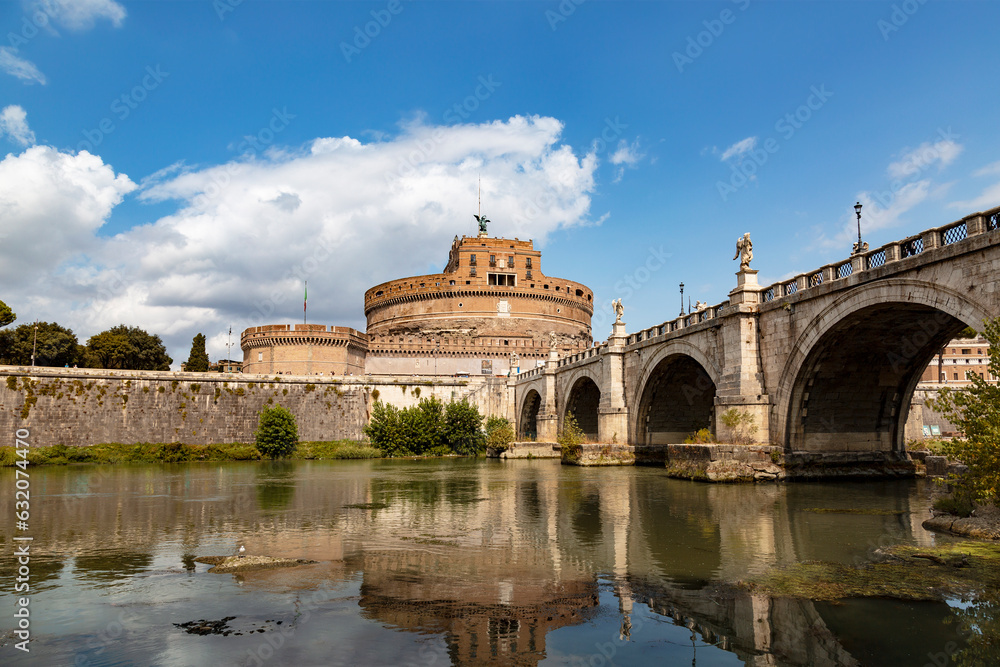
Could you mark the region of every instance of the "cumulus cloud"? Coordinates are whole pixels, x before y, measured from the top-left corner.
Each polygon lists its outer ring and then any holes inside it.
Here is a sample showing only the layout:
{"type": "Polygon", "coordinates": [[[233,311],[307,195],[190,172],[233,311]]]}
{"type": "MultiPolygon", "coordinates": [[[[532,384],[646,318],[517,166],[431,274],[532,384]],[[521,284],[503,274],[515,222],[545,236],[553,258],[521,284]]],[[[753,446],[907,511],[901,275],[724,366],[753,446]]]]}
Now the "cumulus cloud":
{"type": "Polygon", "coordinates": [[[115,27],[121,26],[127,14],[123,6],[113,0],[36,0],[30,4],[36,9],[43,12],[51,17],[61,25],[71,30],[86,30],[92,28],[98,20],[106,19],[115,27]]]}
{"type": "Polygon", "coordinates": [[[28,126],[24,109],[18,105],[10,105],[0,110],[0,136],[6,135],[10,140],[23,146],[35,143],[35,136],[28,126]]]}
{"type": "Polygon", "coordinates": [[[24,81],[29,84],[36,82],[45,85],[46,79],[39,69],[31,62],[18,56],[18,51],[16,48],[7,46],[0,46],[0,70],[24,81]]]}
{"type": "Polygon", "coordinates": [[[756,147],[758,139],[756,136],[751,136],[733,144],[724,151],[721,156],[721,161],[727,161],[734,157],[739,157],[752,150],[756,147]]]}
{"type": "Polygon", "coordinates": [[[10,289],[26,288],[80,254],[94,248],[96,244],[95,232],[103,225],[114,206],[121,202],[124,195],[137,187],[127,176],[117,174],[98,157],[85,152],[74,154],[63,153],[46,146],[34,146],[17,155],[9,154],[0,163],[0,235],[4,239],[0,247],[0,281],[10,289]]]}
{"type": "MultiPolygon", "coordinates": [[[[560,141],[563,125],[554,118],[517,117],[475,125],[428,126],[420,122],[407,125],[395,137],[366,143],[349,137],[316,139],[301,147],[251,151],[225,164],[196,167],[173,165],[146,179],[137,194],[142,201],[176,200],[177,212],[107,239],[93,236],[114,205],[136,185],[85,152],[75,156],[40,147],[29,149],[9,171],[23,174],[20,182],[9,183],[0,169],[0,202],[19,197],[0,218],[18,237],[5,243],[1,271],[16,277],[36,299],[35,310],[56,309],[50,315],[88,335],[122,322],[140,325],[165,337],[173,357],[186,354],[193,333],[202,332],[215,342],[220,332],[264,323],[301,321],[302,281],[309,280],[309,321],[364,329],[363,292],[384,280],[441,270],[453,236],[476,234],[477,184],[481,174],[483,210],[491,220],[490,235],[535,240],[537,247],[557,228],[588,223],[597,159],[593,152],[579,157],[560,141]],[[78,161],[91,162],[91,185],[75,197],[47,197],[62,168],[78,161]],[[45,249],[39,238],[59,237],[60,248],[45,249]],[[44,248],[30,258],[21,255],[35,247],[44,248]],[[72,255],[62,244],[87,255],[72,255]],[[50,233],[27,231],[48,226],[50,233]],[[69,215],[70,203],[82,209],[69,215]],[[67,314],[66,301],[76,304],[67,314]]],[[[213,359],[225,353],[215,348],[213,359]]]]}
{"type": "Polygon", "coordinates": [[[613,152],[609,158],[610,163],[618,166],[614,182],[621,182],[626,168],[636,168],[638,164],[646,155],[640,151],[639,139],[638,138],[631,144],[624,140],[620,140],[617,149],[613,152]]]}
{"type": "Polygon", "coordinates": [[[897,180],[906,179],[918,174],[935,165],[942,169],[952,163],[964,149],[962,145],[950,139],[943,139],[935,143],[924,142],[915,149],[905,149],[899,159],[891,163],[888,167],[889,177],[897,180]]]}

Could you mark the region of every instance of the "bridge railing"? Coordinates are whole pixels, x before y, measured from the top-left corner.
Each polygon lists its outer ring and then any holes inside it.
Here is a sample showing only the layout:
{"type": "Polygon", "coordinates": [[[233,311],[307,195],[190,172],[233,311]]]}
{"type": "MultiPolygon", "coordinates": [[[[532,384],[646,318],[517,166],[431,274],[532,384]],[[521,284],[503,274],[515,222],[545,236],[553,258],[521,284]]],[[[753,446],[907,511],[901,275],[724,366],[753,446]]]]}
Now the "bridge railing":
{"type": "Polygon", "coordinates": [[[602,349],[607,347],[607,342],[594,346],[560,359],[558,363],[559,367],[565,366],[581,360],[597,356],[601,353],[602,349]]]}
{"type": "Polygon", "coordinates": [[[892,242],[878,248],[853,255],[851,258],[826,265],[817,270],[801,274],[763,288],[761,292],[761,301],[765,303],[826,283],[846,278],[855,273],[880,267],[886,264],[908,258],[932,249],[954,244],[974,236],[1000,229],[1000,207],[984,212],[970,215],[958,221],[934,228],[898,241],[892,242]]]}
{"type": "Polygon", "coordinates": [[[730,303],[726,301],[719,304],[712,306],[678,317],[674,319],[629,335],[626,339],[626,345],[630,345],[658,337],[707,321],[720,317],[724,309],[730,303]]]}

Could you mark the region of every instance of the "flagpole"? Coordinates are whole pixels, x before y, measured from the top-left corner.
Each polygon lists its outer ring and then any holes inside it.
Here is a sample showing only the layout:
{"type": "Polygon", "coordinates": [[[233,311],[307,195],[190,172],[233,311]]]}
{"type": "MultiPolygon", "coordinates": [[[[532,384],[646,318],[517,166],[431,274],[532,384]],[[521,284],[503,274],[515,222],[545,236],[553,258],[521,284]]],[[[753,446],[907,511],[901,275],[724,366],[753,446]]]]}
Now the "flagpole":
{"type": "Polygon", "coordinates": [[[307,281],[305,281],[304,286],[304,303],[303,324],[305,325],[307,322],[306,318],[307,308],[307,281]]]}

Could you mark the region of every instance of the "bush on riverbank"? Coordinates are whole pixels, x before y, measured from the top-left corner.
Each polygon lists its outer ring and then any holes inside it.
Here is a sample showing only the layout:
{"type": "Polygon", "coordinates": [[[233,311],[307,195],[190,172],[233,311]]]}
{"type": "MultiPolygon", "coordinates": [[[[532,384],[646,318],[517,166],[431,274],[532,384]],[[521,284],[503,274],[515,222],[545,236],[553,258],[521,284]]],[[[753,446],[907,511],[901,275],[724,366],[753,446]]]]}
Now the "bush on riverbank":
{"type": "Polygon", "coordinates": [[[286,409],[280,406],[266,407],[260,412],[258,429],[255,433],[255,447],[264,455],[272,459],[289,457],[294,453],[298,440],[297,424],[293,415],[286,409]]]}
{"type": "Polygon", "coordinates": [[[485,447],[485,436],[482,431],[483,418],[477,407],[464,401],[445,404],[437,398],[421,399],[417,406],[402,409],[376,400],[373,406],[371,421],[364,428],[364,433],[384,456],[439,456],[454,453],[477,456],[485,447]]]}
{"type": "MultiPolygon", "coordinates": [[[[966,465],[969,469],[960,477],[953,477],[949,481],[954,491],[952,496],[958,500],[1000,505],[1000,386],[990,383],[977,373],[967,373],[970,386],[955,390],[946,387],[939,391],[937,399],[930,402],[931,406],[959,428],[965,439],[956,439],[944,444],[945,455],[966,465]]],[[[1000,317],[984,322],[983,336],[989,341],[989,373],[1000,378],[1000,317]]]]}
{"type": "Polygon", "coordinates": [[[507,418],[496,416],[491,416],[486,423],[486,447],[497,452],[502,452],[509,449],[515,438],[514,430],[507,418]]]}
{"type": "MultiPolygon", "coordinates": [[[[61,445],[46,447],[33,447],[28,450],[28,460],[31,465],[65,465],[73,463],[94,464],[202,462],[217,462],[259,460],[264,458],[254,445],[242,443],[230,443],[203,445],[179,443],[102,443],[96,445],[80,447],[68,447],[61,445]]],[[[378,449],[353,441],[344,440],[299,443],[298,449],[291,459],[324,460],[378,458],[382,456],[378,449]]],[[[17,459],[14,447],[0,447],[0,467],[12,467],[17,459]]]]}

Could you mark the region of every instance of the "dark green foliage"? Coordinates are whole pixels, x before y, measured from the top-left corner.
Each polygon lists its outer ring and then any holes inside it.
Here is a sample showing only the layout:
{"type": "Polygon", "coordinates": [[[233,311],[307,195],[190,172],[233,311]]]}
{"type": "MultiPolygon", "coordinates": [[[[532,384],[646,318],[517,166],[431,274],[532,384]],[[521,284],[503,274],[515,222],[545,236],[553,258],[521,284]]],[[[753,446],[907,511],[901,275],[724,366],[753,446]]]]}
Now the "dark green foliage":
{"type": "Polygon", "coordinates": [[[188,360],[184,365],[184,370],[190,372],[207,372],[209,369],[209,358],[206,349],[206,338],[203,334],[199,333],[194,336],[191,349],[188,360]]]}
{"type": "Polygon", "coordinates": [[[262,455],[273,459],[290,456],[295,450],[298,439],[296,422],[294,416],[287,410],[279,405],[271,407],[266,407],[261,411],[258,429],[255,433],[255,445],[262,455]]]}
{"type": "Polygon", "coordinates": [[[510,447],[514,440],[515,435],[512,427],[508,419],[498,416],[490,416],[486,422],[486,447],[500,452],[505,451],[510,447]]]}
{"type": "Polygon", "coordinates": [[[0,301],[0,327],[6,326],[16,320],[16,315],[8,305],[2,301],[0,301]]]}
{"type": "Polygon", "coordinates": [[[485,441],[481,428],[482,418],[477,409],[466,402],[444,405],[438,398],[421,399],[418,406],[403,409],[378,401],[374,402],[371,421],[364,427],[364,433],[377,448],[386,456],[440,455],[451,451],[473,455],[482,451],[485,441]]]}
{"type": "Polygon", "coordinates": [[[485,436],[482,429],[483,425],[483,416],[479,413],[478,408],[464,400],[462,401],[449,403],[445,411],[445,422],[444,435],[445,443],[456,453],[467,455],[476,455],[482,453],[485,449],[485,436]]]}
{"type": "Polygon", "coordinates": [[[33,346],[36,350],[35,366],[71,366],[79,362],[77,339],[73,331],[55,323],[37,322],[37,344],[34,323],[23,324],[12,330],[0,331],[0,363],[13,365],[30,366],[33,346]]]}
{"type": "Polygon", "coordinates": [[[85,363],[91,367],[113,369],[146,370],[169,370],[173,359],[168,356],[159,335],[152,335],[137,327],[132,327],[122,324],[91,337],[87,343],[85,363]]]}
{"type": "MultiPolygon", "coordinates": [[[[931,406],[941,413],[961,430],[965,439],[956,439],[945,443],[943,447],[945,455],[968,465],[968,471],[959,479],[949,480],[955,490],[953,495],[957,503],[962,504],[966,498],[972,502],[992,502],[1000,505],[1000,386],[990,383],[978,374],[971,372],[968,376],[971,383],[968,387],[957,390],[946,388],[940,390],[936,401],[931,401],[931,406]]],[[[995,377],[1000,376],[1000,317],[985,322],[983,335],[990,343],[989,373],[995,377]]]]}

